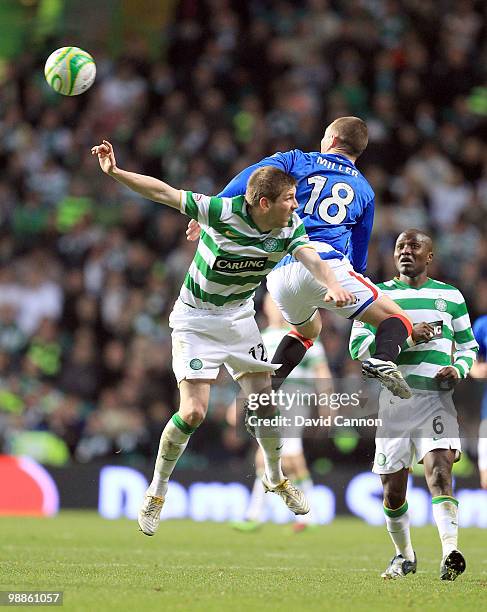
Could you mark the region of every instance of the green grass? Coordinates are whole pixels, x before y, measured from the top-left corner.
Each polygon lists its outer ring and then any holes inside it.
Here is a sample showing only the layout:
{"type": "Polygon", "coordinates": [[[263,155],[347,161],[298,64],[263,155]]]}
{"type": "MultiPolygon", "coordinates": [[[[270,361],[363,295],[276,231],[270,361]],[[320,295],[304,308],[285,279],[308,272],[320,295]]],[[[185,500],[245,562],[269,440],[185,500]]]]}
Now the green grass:
{"type": "Polygon", "coordinates": [[[413,529],[413,542],[419,559],[418,574],[399,581],[385,582],[378,576],[390,560],[392,548],[384,528],[367,526],[355,519],[339,519],[330,525],[297,535],[292,534],[289,526],[269,525],[257,532],[246,534],[234,532],[228,525],[185,521],[165,521],[152,539],[137,532],[136,523],[125,520],[107,521],[90,512],[64,512],[54,519],[0,518],[0,590],[64,590],[64,610],[84,612],[114,610],[121,612],[134,610],[243,611],[278,610],[350,612],[364,611],[464,611],[485,609],[487,598],[487,530],[465,529],[461,531],[461,548],[467,558],[467,572],[453,583],[438,580],[440,546],[435,527],[413,529]]]}

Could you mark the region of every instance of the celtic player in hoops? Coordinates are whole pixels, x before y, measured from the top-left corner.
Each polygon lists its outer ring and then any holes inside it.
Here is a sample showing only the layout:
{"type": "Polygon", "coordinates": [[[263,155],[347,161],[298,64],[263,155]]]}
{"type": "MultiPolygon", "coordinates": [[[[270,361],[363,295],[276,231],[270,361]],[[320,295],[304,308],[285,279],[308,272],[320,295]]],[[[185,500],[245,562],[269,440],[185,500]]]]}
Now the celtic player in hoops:
{"type": "MultiPolygon", "coordinates": [[[[452,390],[455,380],[466,377],[475,359],[478,347],[474,338],[465,302],[461,293],[453,286],[428,278],[427,271],[433,256],[431,239],[422,230],[410,229],[400,234],[395,244],[394,261],[400,276],[379,285],[383,292],[399,304],[415,323],[411,337],[401,352],[397,362],[403,375],[413,391],[412,399],[401,401],[384,388],[381,393],[379,415],[383,423],[376,433],[376,450],[373,471],[380,474],[384,489],[384,510],[387,528],[395,546],[395,556],[381,577],[392,579],[416,572],[416,557],[411,543],[406,495],[409,469],[415,460],[424,464],[426,481],[432,496],[432,508],[442,545],[441,580],[453,580],[466,569],[465,558],[457,549],[458,527],[458,502],[452,494],[452,465],[459,459],[461,450],[456,413],[452,400],[452,390]]],[[[374,347],[375,329],[368,325],[355,322],[350,339],[350,351],[353,359],[366,359],[374,347]]]]}
{"type": "MultiPolygon", "coordinates": [[[[326,299],[344,306],[354,301],[354,296],[342,288],[331,269],[310,246],[303,224],[296,214],[296,179],[276,168],[260,168],[250,177],[245,195],[232,198],[212,197],[176,189],[155,178],[125,171],[117,167],[112,145],[107,141],[91,149],[105,173],[147,198],[175,208],[199,222],[203,229],[202,236],[169,321],[173,331],[173,368],[179,385],[181,401],[179,410],[166,425],[162,434],[153,477],[137,519],[141,530],[145,535],[153,535],[158,527],[170,475],[187,445],[191,435],[204,419],[207,411],[211,384],[217,377],[220,367],[224,364],[246,395],[272,392],[270,374],[277,368],[268,361],[263,341],[254,318],[253,295],[262,280],[285,254],[293,254],[328,291],[326,299]]],[[[255,435],[263,453],[265,468],[263,483],[266,489],[277,494],[295,514],[305,514],[310,510],[305,496],[283,476],[280,459],[281,443],[278,428],[268,424],[268,417],[275,415],[275,408],[266,406],[263,401],[256,412],[263,422],[255,427],[255,435]]]]}

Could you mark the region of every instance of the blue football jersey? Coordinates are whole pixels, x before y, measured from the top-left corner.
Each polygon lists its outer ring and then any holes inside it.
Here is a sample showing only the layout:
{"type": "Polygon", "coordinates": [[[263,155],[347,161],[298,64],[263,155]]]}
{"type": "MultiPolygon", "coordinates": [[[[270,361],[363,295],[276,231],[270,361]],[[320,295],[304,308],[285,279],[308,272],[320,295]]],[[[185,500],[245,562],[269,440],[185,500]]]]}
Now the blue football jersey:
{"type": "MultiPolygon", "coordinates": [[[[483,361],[487,361],[487,315],[483,315],[476,320],[473,326],[473,332],[479,347],[478,357],[483,361]]],[[[482,402],[481,417],[483,419],[487,419],[487,389],[484,393],[482,402]]]]}
{"type": "Polygon", "coordinates": [[[292,175],[297,181],[297,191],[296,196],[299,206],[297,213],[302,219],[310,239],[331,245],[338,253],[330,252],[330,257],[344,254],[349,258],[355,270],[361,273],[365,271],[367,263],[367,250],[373,223],[374,209],[374,191],[352,161],[342,155],[313,152],[306,153],[295,149],[288,152],[274,154],[245,169],[230,182],[219,195],[226,197],[241,195],[245,192],[248,178],[255,169],[262,166],[275,166],[292,175]]]}

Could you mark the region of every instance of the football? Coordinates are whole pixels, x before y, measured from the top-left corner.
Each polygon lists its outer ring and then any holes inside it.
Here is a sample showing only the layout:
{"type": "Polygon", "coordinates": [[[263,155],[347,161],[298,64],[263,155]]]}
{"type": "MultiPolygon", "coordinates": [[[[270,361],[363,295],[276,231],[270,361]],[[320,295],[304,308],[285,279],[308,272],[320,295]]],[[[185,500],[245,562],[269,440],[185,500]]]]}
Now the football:
{"type": "Polygon", "coordinates": [[[48,58],[46,62],[44,71],[45,77],[49,85],[58,93],[69,96],[79,95],[89,89],[92,85],[96,76],[96,66],[93,57],[87,52],[77,47],[63,47],[54,51],[48,58]]]}

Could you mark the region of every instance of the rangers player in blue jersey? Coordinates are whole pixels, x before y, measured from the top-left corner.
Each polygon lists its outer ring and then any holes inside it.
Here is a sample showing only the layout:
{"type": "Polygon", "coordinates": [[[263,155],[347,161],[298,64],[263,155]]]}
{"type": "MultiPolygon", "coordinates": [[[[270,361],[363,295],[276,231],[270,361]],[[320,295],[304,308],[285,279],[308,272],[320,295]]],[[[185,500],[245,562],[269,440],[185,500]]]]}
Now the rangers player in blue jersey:
{"type": "MultiPolygon", "coordinates": [[[[244,194],[249,175],[260,166],[276,166],[297,179],[298,214],[302,219],[310,240],[322,259],[328,260],[342,286],[356,296],[355,304],[339,308],[332,302],[324,302],[326,291],[294,257],[286,256],[269,275],[267,281],[268,290],[284,317],[294,328],[281,340],[272,361],[281,365],[274,378],[274,387],[278,387],[300,361],[321,331],[321,318],[317,309],[325,308],[350,319],[357,319],[377,327],[376,350],[373,356],[362,364],[364,375],[378,379],[395,395],[405,398],[411,397],[411,391],[394,363],[402,345],[411,334],[412,328],[410,320],[403,311],[367,278],[362,275],[367,266],[367,250],[374,218],[374,192],[367,181],[355,166],[355,162],[368,145],[367,125],[358,117],[342,117],[332,122],[326,129],[321,144],[320,152],[304,152],[297,149],[272,155],[245,169],[228,184],[219,195],[229,197],[244,194]]],[[[195,223],[188,228],[188,237],[193,240],[199,234],[195,223]]]]}

